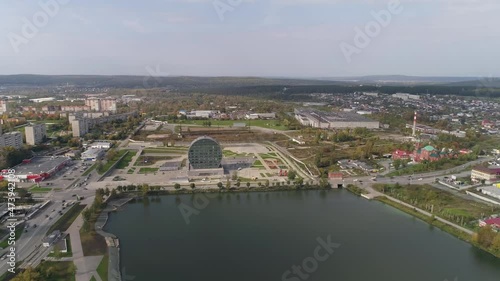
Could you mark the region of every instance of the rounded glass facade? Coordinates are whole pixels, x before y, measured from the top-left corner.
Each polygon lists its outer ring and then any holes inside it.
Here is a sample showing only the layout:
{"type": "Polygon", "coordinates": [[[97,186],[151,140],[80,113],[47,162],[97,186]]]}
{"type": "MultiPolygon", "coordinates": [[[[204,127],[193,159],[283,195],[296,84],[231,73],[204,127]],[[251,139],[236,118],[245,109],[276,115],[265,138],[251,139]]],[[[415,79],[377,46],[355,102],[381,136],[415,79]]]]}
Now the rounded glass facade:
{"type": "Polygon", "coordinates": [[[192,142],[188,152],[188,157],[191,168],[196,169],[213,169],[221,167],[222,154],[222,150],[220,146],[217,141],[209,137],[200,137],[192,142]]]}

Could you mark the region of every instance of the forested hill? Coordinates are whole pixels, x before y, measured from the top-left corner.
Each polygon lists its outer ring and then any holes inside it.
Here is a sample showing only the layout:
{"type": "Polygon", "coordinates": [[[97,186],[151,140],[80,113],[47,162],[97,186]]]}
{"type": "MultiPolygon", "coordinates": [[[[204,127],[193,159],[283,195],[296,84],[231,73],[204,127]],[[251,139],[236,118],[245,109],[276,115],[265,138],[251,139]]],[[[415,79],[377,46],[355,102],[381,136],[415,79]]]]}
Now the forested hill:
{"type": "Polygon", "coordinates": [[[182,92],[198,92],[231,95],[243,95],[269,97],[277,97],[294,100],[312,93],[347,93],[369,91],[391,94],[399,92],[415,94],[450,95],[492,97],[500,97],[500,78],[489,78],[466,81],[468,78],[431,78],[404,76],[373,76],[361,77],[357,80],[347,80],[342,81],[305,79],[244,77],[193,77],[189,76],[171,77],[123,76],[61,75],[5,75],[0,77],[0,87],[68,87],[127,88],[131,89],[166,88],[182,92]]]}

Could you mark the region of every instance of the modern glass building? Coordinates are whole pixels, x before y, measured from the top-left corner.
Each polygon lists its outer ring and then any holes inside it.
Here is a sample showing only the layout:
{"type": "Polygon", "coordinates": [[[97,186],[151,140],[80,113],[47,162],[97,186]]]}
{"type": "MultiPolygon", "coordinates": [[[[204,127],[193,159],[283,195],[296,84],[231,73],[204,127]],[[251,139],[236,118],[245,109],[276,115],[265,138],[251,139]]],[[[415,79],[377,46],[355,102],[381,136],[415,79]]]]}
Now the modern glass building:
{"type": "Polygon", "coordinates": [[[222,154],[222,150],[220,146],[217,141],[212,138],[204,136],[197,139],[192,142],[189,148],[188,157],[191,169],[215,169],[221,167],[222,154]]]}

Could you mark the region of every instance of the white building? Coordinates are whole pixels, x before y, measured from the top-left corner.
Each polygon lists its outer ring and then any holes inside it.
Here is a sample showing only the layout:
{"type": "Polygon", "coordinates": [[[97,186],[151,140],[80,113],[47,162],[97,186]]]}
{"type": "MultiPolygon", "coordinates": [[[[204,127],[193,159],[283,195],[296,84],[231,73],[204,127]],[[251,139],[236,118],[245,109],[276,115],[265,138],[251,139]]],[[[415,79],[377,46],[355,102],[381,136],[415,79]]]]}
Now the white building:
{"type": "Polygon", "coordinates": [[[100,159],[105,153],[105,150],[97,148],[89,148],[81,154],[81,159],[84,161],[96,161],[100,159]]]}
{"type": "Polygon", "coordinates": [[[392,97],[401,99],[406,100],[412,99],[413,100],[420,100],[420,96],[419,95],[415,95],[407,93],[395,93],[397,94],[393,94],[392,97]]]}
{"type": "Polygon", "coordinates": [[[34,124],[36,125],[27,126],[25,127],[26,143],[30,145],[36,145],[42,142],[46,137],[46,125],[44,124],[34,124]]]}
{"type": "Polygon", "coordinates": [[[7,100],[0,99],[0,114],[2,114],[6,112],[7,112],[7,100]]]}
{"type": "Polygon", "coordinates": [[[111,143],[109,142],[94,142],[87,146],[90,148],[94,148],[103,149],[107,150],[110,149],[111,145],[111,143]]]}
{"type": "Polygon", "coordinates": [[[37,103],[39,103],[49,101],[54,101],[57,99],[54,97],[49,97],[45,98],[40,98],[30,99],[30,101],[37,103]]]}

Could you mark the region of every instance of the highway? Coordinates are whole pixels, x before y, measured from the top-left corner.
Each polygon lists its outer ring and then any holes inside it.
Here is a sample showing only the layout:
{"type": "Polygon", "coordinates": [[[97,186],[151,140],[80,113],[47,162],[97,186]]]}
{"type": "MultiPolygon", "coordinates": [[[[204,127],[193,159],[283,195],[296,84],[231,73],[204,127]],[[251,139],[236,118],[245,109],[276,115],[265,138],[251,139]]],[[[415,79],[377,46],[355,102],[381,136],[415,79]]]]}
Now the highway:
{"type": "MultiPolygon", "coordinates": [[[[35,266],[50,253],[50,247],[46,248],[42,246],[42,240],[46,237],[46,233],[52,225],[62,216],[57,212],[61,211],[63,214],[71,208],[69,207],[63,209],[63,199],[65,202],[76,201],[76,195],[82,196],[88,198],[95,195],[95,190],[90,190],[84,189],[84,186],[80,187],[75,187],[72,181],[65,181],[69,186],[59,191],[53,190],[38,198],[44,200],[51,200],[51,202],[25,223],[27,224],[26,230],[16,242],[16,262],[24,261],[22,268],[28,265],[35,266]]],[[[49,182],[60,182],[63,176],[71,174],[71,169],[66,169],[49,182]]],[[[0,262],[0,275],[4,274],[9,267],[5,262],[0,262]]],[[[8,252],[8,248],[0,250],[0,256],[8,252]]],[[[80,176],[79,181],[83,181],[86,177],[80,176]]]]}

